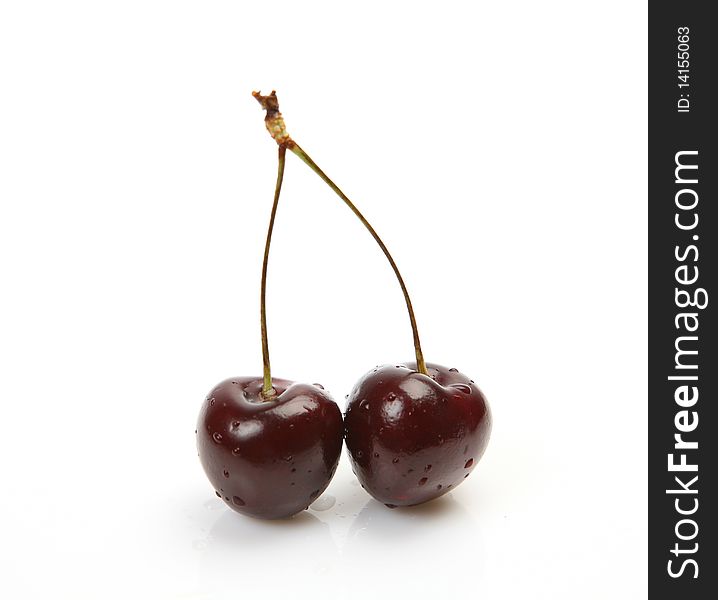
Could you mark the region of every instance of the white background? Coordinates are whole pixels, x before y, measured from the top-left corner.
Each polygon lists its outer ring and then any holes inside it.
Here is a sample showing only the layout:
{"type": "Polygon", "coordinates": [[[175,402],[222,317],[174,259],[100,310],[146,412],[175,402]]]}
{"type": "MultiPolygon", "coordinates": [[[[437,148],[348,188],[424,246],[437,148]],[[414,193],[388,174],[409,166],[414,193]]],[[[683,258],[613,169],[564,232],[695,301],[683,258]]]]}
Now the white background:
{"type": "MultiPolygon", "coordinates": [[[[0,302],[2,530],[0,596],[8,598],[436,598],[636,599],[646,596],[646,96],[646,6],[644,2],[163,2],[142,0],[119,2],[3,2],[0,6],[0,302]],[[262,111],[249,92],[277,88],[290,133],[365,212],[392,250],[412,292],[427,360],[458,368],[476,380],[491,401],[496,426],[487,453],[472,477],[454,492],[422,508],[390,511],[371,499],[354,481],[345,456],[322,502],[335,505],[282,522],[256,522],[225,509],[204,477],[194,447],[195,418],[206,391],[226,376],[261,373],[258,302],[261,255],[276,171],[276,147],[264,129],[262,111]]],[[[399,288],[375,243],[333,193],[293,155],[289,155],[269,274],[269,332],[275,376],[324,384],[341,405],[356,379],[375,364],[413,359],[411,335],[399,288]]]]}

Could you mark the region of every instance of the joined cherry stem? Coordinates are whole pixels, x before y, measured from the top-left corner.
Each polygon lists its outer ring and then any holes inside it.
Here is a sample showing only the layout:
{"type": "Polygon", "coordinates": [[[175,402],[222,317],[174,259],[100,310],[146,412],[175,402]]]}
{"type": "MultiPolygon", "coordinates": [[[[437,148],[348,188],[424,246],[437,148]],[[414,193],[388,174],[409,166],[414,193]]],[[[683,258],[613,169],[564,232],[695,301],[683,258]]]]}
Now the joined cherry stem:
{"type": "Polygon", "coordinates": [[[317,174],[342,200],[362,223],[372,236],[381,249],[391,266],[401,288],[405,300],[413,335],[413,340],[416,358],[417,370],[424,375],[428,374],[421,347],[417,324],[410,297],[407,288],[396,263],[380,237],[365,217],[347,196],[342,191],[321,169],[297,143],[288,135],[284,121],[279,108],[276,94],[273,90],[269,96],[262,96],[258,91],[252,94],[266,111],[265,124],[270,134],[279,146],[279,170],[277,186],[265,251],[262,282],[262,335],[264,362],[264,391],[268,385],[272,392],[267,341],[266,330],[266,318],[264,306],[265,283],[267,262],[272,229],[278,201],[284,166],[284,157],[287,147],[317,174]]]}
{"type": "Polygon", "coordinates": [[[261,297],[260,301],[261,325],[261,332],[263,363],[263,384],[261,395],[263,398],[268,400],[274,397],[276,394],[272,384],[266,317],[266,287],[269,253],[276,214],[283,180],[285,164],[286,149],[286,145],[280,145],[278,156],[278,170],[274,198],[267,233],[263,260],[261,280],[261,297]]]}

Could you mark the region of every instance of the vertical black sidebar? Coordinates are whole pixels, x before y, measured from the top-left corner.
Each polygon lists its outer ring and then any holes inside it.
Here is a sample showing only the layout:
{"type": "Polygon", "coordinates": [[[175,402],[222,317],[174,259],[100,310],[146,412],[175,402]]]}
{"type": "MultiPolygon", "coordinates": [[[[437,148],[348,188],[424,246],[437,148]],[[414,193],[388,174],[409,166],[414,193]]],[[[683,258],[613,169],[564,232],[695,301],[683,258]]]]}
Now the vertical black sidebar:
{"type": "Polygon", "coordinates": [[[716,448],[718,444],[716,324],[718,262],[716,258],[718,180],[718,133],[714,114],[718,107],[715,82],[718,77],[718,22],[709,13],[713,3],[693,1],[653,2],[649,7],[649,598],[665,597],[685,600],[718,598],[718,537],[716,530],[718,462],[716,448]]]}

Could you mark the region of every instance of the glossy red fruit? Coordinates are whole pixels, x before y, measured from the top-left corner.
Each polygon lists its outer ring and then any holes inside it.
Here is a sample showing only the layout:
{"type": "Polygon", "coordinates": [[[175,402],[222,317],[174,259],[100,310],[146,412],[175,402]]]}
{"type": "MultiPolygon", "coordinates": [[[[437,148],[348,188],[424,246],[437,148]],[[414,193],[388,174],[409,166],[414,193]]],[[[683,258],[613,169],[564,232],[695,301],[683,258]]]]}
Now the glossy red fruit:
{"type": "Polygon", "coordinates": [[[239,377],[223,381],[210,392],[200,411],[197,428],[197,446],[202,465],[218,496],[237,512],[254,517],[269,519],[288,517],[305,509],[324,491],[334,474],[341,452],[343,428],[341,411],[328,393],[319,386],[272,379],[276,395],[272,400],[263,400],[260,394],[263,382],[261,377],[239,377]]]}
{"type": "Polygon", "coordinates": [[[361,378],[351,392],[345,418],[346,441],[354,471],[363,487],[375,498],[391,508],[419,504],[441,496],[460,484],[476,466],[486,447],[491,432],[491,413],[485,397],[473,381],[456,370],[433,364],[427,364],[428,376],[417,372],[415,362],[401,365],[385,365],[372,370],[361,378]]]}

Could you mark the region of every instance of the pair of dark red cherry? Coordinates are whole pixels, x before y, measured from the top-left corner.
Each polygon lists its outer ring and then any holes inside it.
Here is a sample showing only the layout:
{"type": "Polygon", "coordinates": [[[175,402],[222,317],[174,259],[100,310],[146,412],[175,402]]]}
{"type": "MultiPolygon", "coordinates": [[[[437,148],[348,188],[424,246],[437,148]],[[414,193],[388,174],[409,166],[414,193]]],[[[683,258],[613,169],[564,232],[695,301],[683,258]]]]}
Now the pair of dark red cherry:
{"type": "Polygon", "coordinates": [[[339,408],[328,393],[319,386],[274,379],[275,397],[269,400],[262,399],[262,377],[241,377],[225,380],[213,389],[202,406],[197,431],[200,459],[217,495],[236,511],[249,516],[272,519],[287,517],[304,510],[325,490],[335,472],[345,437],[354,471],[363,487],[375,498],[390,507],[414,505],[439,497],[459,485],[475,467],[487,444],[491,427],[491,416],[485,397],[473,381],[456,370],[428,363],[428,376],[417,372],[413,363],[377,367],[362,377],[351,392],[344,420],[339,408]]]}
{"type": "Polygon", "coordinates": [[[308,507],[325,490],[336,470],[344,438],[355,473],[365,490],[389,507],[413,505],[434,499],[460,484],[476,465],[488,442],[492,420],[486,399],[474,382],[454,369],[424,363],[417,326],[409,295],[396,263],[379,236],[359,210],[287,133],[275,91],[266,97],[255,91],[254,96],[266,111],[265,125],[279,147],[277,182],[265,248],[261,287],[261,324],[264,371],[263,377],[239,377],[221,382],[210,392],[200,412],[197,430],[199,457],[217,495],[236,511],[251,516],[270,519],[288,517],[308,507]],[[267,335],[265,300],[267,267],[274,221],[282,185],[286,151],[292,151],[330,186],[370,232],[392,266],[405,299],[413,333],[416,363],[380,366],[363,376],[352,390],[344,419],[337,404],[321,386],[296,383],[271,377],[267,335]]]}

